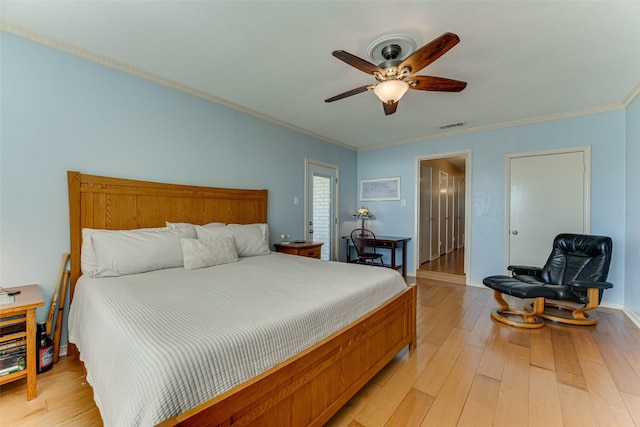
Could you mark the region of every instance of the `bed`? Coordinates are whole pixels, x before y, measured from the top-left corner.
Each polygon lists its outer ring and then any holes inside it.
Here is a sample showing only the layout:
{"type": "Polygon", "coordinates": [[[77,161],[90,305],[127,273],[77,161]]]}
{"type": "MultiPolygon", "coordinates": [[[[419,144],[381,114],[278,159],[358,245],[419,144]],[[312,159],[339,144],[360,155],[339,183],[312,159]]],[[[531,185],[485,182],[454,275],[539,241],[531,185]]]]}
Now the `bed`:
{"type": "MultiPolygon", "coordinates": [[[[363,297],[359,286],[377,280],[372,276],[385,276],[384,280],[397,281],[398,274],[391,270],[349,265],[274,253],[253,257],[241,257],[236,261],[209,268],[189,270],[178,267],[116,277],[90,278],[81,274],[83,229],[128,230],[182,223],[193,224],[225,223],[243,225],[267,223],[267,191],[213,188],[145,182],[68,172],[70,214],[72,311],[98,312],[97,307],[113,305],[111,314],[95,313],[110,316],[109,328],[99,328],[95,324],[104,320],[76,320],[70,331],[69,355],[78,354],[74,341],[79,341],[88,380],[93,385],[97,405],[106,411],[105,405],[124,407],[122,403],[105,403],[101,389],[114,388],[106,384],[97,361],[106,350],[91,347],[86,338],[93,335],[98,339],[121,340],[120,344],[109,344],[116,356],[127,352],[117,348],[124,343],[136,343],[127,370],[132,385],[136,378],[148,379],[165,370],[168,375],[147,381],[147,389],[154,393],[171,391],[159,405],[169,410],[166,418],[148,418],[136,423],[170,425],[266,425],[293,426],[322,425],[403,348],[415,346],[416,287],[411,285],[376,291],[377,297],[363,297]],[[239,360],[244,375],[211,388],[211,366],[221,363],[208,359],[208,354],[218,352],[218,347],[207,347],[194,341],[216,315],[232,320],[228,329],[242,336],[256,328],[258,343],[250,346],[267,349],[266,342],[295,343],[294,348],[266,357],[268,364],[261,366],[243,347],[236,357],[220,349],[223,358],[234,364],[239,360]],[[234,293],[256,294],[255,283],[261,283],[267,291],[262,296],[268,308],[290,304],[292,311],[284,316],[277,309],[258,314],[256,303],[247,302],[234,293]],[[327,301],[322,310],[302,310],[307,301],[324,301],[334,288],[354,289],[350,298],[333,305],[327,301]],[[166,347],[191,350],[195,347],[204,347],[204,355],[181,367],[174,362],[187,356],[168,356],[162,353],[166,347]],[[211,272],[222,276],[235,274],[241,272],[241,280],[223,282],[237,284],[213,290],[206,286],[212,279],[205,276],[211,272]],[[167,404],[181,399],[178,395],[197,396],[197,405],[185,407],[185,403],[167,404]],[[321,319],[296,332],[290,325],[300,325],[300,317],[321,319]],[[155,355],[147,365],[134,362],[142,350],[155,355]],[[253,316],[280,316],[260,320],[274,329],[259,330],[253,316]],[[272,283],[262,280],[275,268],[285,272],[272,283]],[[158,304],[137,291],[144,288],[162,297],[158,304]],[[213,293],[225,304],[207,302],[200,292],[213,293]],[[117,320],[129,325],[140,324],[143,329],[129,333],[128,326],[115,326],[117,320]],[[348,287],[337,283],[355,270],[348,287]],[[339,319],[338,323],[321,330],[328,318],[339,319]],[[195,378],[192,383],[180,384],[191,372],[195,378]],[[341,318],[340,313],[353,312],[356,319],[341,318]],[[167,341],[168,330],[177,330],[178,334],[167,341]],[[356,308],[358,301],[368,299],[369,303],[356,308]],[[304,289],[313,294],[293,296],[304,289]],[[106,293],[93,296],[94,288],[106,293]],[[239,306],[232,305],[228,301],[240,301],[239,306]],[[312,273],[319,268],[322,274],[312,273]]],[[[221,338],[236,347],[243,345],[225,336],[221,338]]],[[[134,422],[114,419],[105,423],[134,422]]],[[[208,336],[203,342],[213,342],[208,336]]]]}

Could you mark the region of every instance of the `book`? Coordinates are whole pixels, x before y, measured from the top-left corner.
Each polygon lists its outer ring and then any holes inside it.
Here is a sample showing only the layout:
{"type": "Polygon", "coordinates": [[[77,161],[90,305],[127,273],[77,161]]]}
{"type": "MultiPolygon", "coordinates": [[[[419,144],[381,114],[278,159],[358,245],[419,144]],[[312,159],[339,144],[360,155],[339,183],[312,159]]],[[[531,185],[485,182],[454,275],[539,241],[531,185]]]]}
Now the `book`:
{"type": "Polygon", "coordinates": [[[0,287],[0,304],[4,304],[13,303],[15,302],[15,295],[21,294],[21,290],[12,288],[7,289],[0,287]]]}
{"type": "Polygon", "coordinates": [[[24,346],[20,346],[5,350],[0,351],[0,364],[2,364],[4,360],[15,356],[16,355],[24,355],[26,351],[26,346],[22,345],[24,346]]]}
{"type": "Polygon", "coordinates": [[[0,351],[2,351],[13,348],[26,345],[26,338],[15,338],[15,339],[7,341],[0,343],[0,351]]]}
{"type": "Polygon", "coordinates": [[[19,370],[24,369],[26,365],[25,364],[26,357],[25,350],[14,355],[9,356],[5,358],[0,358],[0,374],[3,372],[14,372],[13,368],[17,366],[21,369],[17,369],[19,370]]]}
{"type": "Polygon", "coordinates": [[[12,295],[7,294],[9,293],[3,292],[1,293],[0,294],[0,304],[11,304],[15,302],[15,297],[12,295]]]}
{"type": "Polygon", "coordinates": [[[21,363],[16,363],[15,365],[2,369],[0,369],[0,376],[8,375],[9,374],[15,372],[20,371],[25,369],[25,364],[24,359],[23,357],[21,363]]]}
{"type": "Polygon", "coordinates": [[[7,325],[0,327],[0,337],[7,335],[9,335],[26,332],[26,322],[22,319],[18,319],[15,323],[7,325]]]}
{"type": "Polygon", "coordinates": [[[15,347],[3,350],[0,350],[0,360],[5,359],[16,354],[24,354],[26,350],[26,345],[21,345],[15,347]]]}

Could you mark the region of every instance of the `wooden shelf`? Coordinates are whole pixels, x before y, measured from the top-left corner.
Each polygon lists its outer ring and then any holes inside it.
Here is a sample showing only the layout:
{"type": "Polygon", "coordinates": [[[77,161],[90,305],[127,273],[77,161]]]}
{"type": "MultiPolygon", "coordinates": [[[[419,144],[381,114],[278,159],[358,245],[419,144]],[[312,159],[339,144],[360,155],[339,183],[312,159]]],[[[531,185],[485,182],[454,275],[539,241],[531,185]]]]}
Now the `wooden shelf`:
{"type": "Polygon", "coordinates": [[[14,372],[0,377],[0,385],[5,384],[26,377],[27,379],[27,399],[30,400],[36,397],[36,323],[35,312],[36,308],[44,305],[44,303],[38,285],[26,285],[28,286],[13,287],[12,290],[20,290],[19,294],[15,295],[15,302],[7,304],[0,304],[0,326],[6,326],[24,322],[26,327],[24,332],[7,335],[0,337],[0,343],[9,341],[15,338],[26,338],[26,366],[24,370],[14,372]]]}

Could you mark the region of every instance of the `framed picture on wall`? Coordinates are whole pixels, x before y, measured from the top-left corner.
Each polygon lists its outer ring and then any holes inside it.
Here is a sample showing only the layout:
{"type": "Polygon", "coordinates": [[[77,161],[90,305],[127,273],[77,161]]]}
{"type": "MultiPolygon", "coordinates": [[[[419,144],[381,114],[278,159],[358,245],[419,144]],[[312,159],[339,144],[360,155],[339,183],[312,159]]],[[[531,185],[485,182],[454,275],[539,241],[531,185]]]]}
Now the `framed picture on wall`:
{"type": "Polygon", "coordinates": [[[400,200],[400,177],[394,177],[390,178],[368,179],[360,181],[360,201],[375,201],[396,200],[400,200]]]}

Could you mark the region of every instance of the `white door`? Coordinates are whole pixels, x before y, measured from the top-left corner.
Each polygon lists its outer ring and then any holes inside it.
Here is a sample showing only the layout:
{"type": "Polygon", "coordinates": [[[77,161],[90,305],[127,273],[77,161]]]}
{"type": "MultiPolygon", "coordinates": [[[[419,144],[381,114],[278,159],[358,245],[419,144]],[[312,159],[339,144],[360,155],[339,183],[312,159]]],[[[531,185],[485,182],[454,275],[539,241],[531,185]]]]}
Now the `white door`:
{"type": "Polygon", "coordinates": [[[321,260],[337,260],[336,236],[337,224],[337,167],[307,161],[306,228],[307,241],[323,244],[321,248],[321,260]]]}
{"type": "Polygon", "coordinates": [[[587,161],[588,151],[581,149],[577,151],[557,153],[512,156],[508,159],[509,177],[509,194],[508,243],[509,247],[507,265],[520,265],[543,266],[550,253],[554,237],[560,233],[588,233],[589,225],[588,216],[588,174],[587,161]]]}
{"type": "Polygon", "coordinates": [[[432,168],[426,164],[420,163],[420,219],[419,223],[420,229],[420,253],[419,255],[420,265],[431,260],[431,252],[432,208],[432,168]]]}
{"type": "Polygon", "coordinates": [[[447,251],[448,247],[449,214],[449,191],[448,174],[444,172],[440,171],[439,178],[439,252],[438,250],[439,255],[445,255],[447,251]]]}

